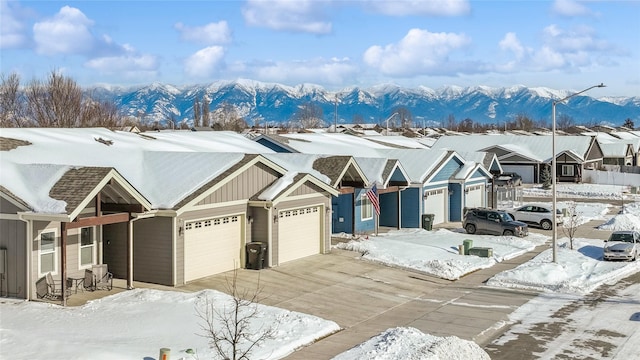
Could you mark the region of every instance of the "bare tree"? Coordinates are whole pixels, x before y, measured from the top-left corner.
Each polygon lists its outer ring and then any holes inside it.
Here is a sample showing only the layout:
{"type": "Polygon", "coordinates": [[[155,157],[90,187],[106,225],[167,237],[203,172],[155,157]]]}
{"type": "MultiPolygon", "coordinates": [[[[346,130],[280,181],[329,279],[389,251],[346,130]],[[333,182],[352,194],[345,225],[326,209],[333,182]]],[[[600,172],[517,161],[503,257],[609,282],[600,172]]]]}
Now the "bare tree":
{"type": "Polygon", "coordinates": [[[522,114],[518,114],[515,118],[515,127],[516,129],[520,129],[525,131],[529,131],[533,129],[534,125],[534,121],[525,114],[521,113],[522,114]]]}
{"type": "Polygon", "coordinates": [[[562,114],[557,118],[556,122],[557,128],[561,130],[566,130],[573,126],[575,123],[574,119],[570,116],[566,114],[562,114]]]}
{"type": "Polygon", "coordinates": [[[352,123],[355,124],[362,124],[364,123],[364,119],[362,115],[358,114],[355,114],[353,117],[352,123]]]}
{"type": "Polygon", "coordinates": [[[231,278],[226,278],[226,290],[231,297],[229,301],[221,307],[207,298],[204,309],[196,308],[196,314],[202,320],[201,327],[203,334],[199,334],[209,339],[209,346],[224,359],[237,360],[248,360],[255,347],[260,345],[267,340],[274,338],[278,327],[278,323],[264,323],[261,327],[257,325],[260,315],[260,310],[258,302],[261,291],[259,274],[255,290],[238,290],[237,277],[237,269],[235,269],[231,278]]]}
{"type": "Polygon", "coordinates": [[[573,250],[573,244],[575,235],[580,224],[581,216],[577,213],[576,208],[576,202],[569,202],[566,211],[566,215],[562,226],[563,232],[569,239],[570,250],[573,250]]]}
{"type": "Polygon", "coordinates": [[[22,105],[20,94],[20,78],[17,73],[13,73],[8,76],[1,74],[0,93],[0,127],[21,127],[24,121],[23,116],[24,109],[22,105]]]}
{"type": "Polygon", "coordinates": [[[52,71],[46,83],[43,83],[37,80],[33,80],[26,88],[27,108],[28,114],[39,127],[76,127],[81,125],[82,112],[83,108],[83,94],[81,88],[70,78],[66,77],[58,72],[52,71]]]}
{"type": "Polygon", "coordinates": [[[205,127],[209,127],[211,126],[210,107],[209,103],[210,101],[206,95],[203,99],[202,104],[202,126],[205,127]]]}
{"type": "Polygon", "coordinates": [[[193,127],[199,127],[201,124],[201,111],[199,99],[197,96],[194,100],[193,109],[194,118],[193,123],[193,127]]]}
{"type": "Polygon", "coordinates": [[[393,112],[393,113],[397,113],[396,119],[397,118],[398,119],[400,128],[405,129],[411,128],[413,124],[413,117],[409,109],[403,106],[401,106],[396,108],[393,112]]]}
{"type": "Polygon", "coordinates": [[[449,114],[446,120],[446,128],[450,130],[457,130],[457,126],[455,117],[453,114],[449,114]]]}
{"type": "Polygon", "coordinates": [[[240,116],[236,106],[227,102],[222,102],[212,113],[213,123],[212,127],[216,130],[229,130],[239,132],[247,127],[245,120],[240,116]]]}
{"type": "Polygon", "coordinates": [[[313,103],[308,102],[300,106],[292,118],[293,122],[298,124],[301,129],[317,128],[325,125],[323,118],[323,112],[322,108],[318,105],[313,103]]]}

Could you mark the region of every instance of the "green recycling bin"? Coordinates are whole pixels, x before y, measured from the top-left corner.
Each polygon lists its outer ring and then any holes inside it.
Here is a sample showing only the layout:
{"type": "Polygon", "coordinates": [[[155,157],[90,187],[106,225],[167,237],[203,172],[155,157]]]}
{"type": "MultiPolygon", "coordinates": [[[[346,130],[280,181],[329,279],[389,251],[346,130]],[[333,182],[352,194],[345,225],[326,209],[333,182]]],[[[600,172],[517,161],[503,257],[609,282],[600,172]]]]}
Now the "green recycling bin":
{"type": "Polygon", "coordinates": [[[464,255],[469,255],[469,249],[473,247],[473,240],[469,239],[465,239],[463,242],[464,251],[464,255]]]}
{"type": "Polygon", "coordinates": [[[426,230],[432,230],[433,223],[435,216],[434,214],[422,214],[422,228],[426,230]]]}

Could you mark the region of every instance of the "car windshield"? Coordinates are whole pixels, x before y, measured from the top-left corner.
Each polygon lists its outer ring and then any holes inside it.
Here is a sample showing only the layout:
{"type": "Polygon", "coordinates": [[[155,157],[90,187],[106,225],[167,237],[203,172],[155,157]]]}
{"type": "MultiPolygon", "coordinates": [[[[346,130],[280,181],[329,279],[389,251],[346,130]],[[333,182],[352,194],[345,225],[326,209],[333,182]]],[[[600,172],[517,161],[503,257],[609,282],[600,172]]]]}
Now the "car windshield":
{"type": "Polygon", "coordinates": [[[615,233],[611,235],[610,240],[611,241],[617,241],[633,243],[634,242],[633,235],[631,234],[619,233],[615,233]]]}
{"type": "Polygon", "coordinates": [[[507,213],[499,213],[500,218],[502,222],[514,221],[513,220],[513,218],[507,213]]]}

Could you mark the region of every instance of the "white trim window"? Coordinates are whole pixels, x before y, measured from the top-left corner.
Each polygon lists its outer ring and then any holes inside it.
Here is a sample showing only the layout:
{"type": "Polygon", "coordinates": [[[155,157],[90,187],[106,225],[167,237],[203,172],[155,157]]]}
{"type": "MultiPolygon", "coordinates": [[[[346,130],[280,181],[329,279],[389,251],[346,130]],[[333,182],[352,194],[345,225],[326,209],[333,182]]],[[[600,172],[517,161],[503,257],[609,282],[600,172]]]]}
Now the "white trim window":
{"type": "Polygon", "coordinates": [[[362,194],[364,195],[361,195],[361,220],[369,220],[373,218],[373,206],[371,202],[371,201],[366,194],[362,194]]]}
{"type": "Polygon", "coordinates": [[[80,236],[80,244],[79,255],[80,267],[89,267],[95,263],[95,251],[96,247],[95,244],[94,227],[86,227],[80,229],[79,238],[80,236]]]}
{"type": "Polygon", "coordinates": [[[50,272],[55,273],[57,272],[58,263],[57,248],[57,234],[55,230],[43,230],[38,237],[39,248],[38,261],[38,270],[41,276],[50,272]]]}
{"type": "Polygon", "coordinates": [[[574,176],[574,165],[562,165],[561,172],[562,176],[574,176]]]}

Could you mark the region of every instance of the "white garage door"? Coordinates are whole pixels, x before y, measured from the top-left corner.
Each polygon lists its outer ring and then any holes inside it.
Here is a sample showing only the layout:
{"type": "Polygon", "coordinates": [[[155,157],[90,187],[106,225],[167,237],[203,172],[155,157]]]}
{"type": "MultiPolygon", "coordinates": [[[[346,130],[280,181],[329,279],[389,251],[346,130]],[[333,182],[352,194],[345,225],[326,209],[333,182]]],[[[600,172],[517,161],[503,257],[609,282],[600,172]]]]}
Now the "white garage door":
{"type": "Polygon", "coordinates": [[[242,243],[241,239],[242,229],[241,215],[237,215],[187,222],[185,224],[185,282],[231,270],[237,267],[241,267],[241,259],[242,243]]]}
{"type": "Polygon", "coordinates": [[[433,224],[444,223],[447,219],[446,215],[447,203],[447,191],[444,189],[437,190],[429,190],[425,192],[426,198],[424,201],[424,214],[435,214],[433,224]]]}
{"type": "Polygon", "coordinates": [[[321,245],[321,212],[319,206],[310,207],[290,210],[284,210],[279,212],[278,237],[278,261],[280,264],[289,261],[320,253],[321,245]]]}
{"type": "Polygon", "coordinates": [[[534,166],[518,165],[506,165],[502,165],[503,172],[514,172],[520,175],[522,178],[523,183],[527,183],[530,184],[534,183],[534,166]]]}
{"type": "Polygon", "coordinates": [[[474,207],[480,207],[484,206],[483,201],[484,185],[475,185],[473,186],[468,186],[465,192],[465,207],[469,208],[474,207]]]}

